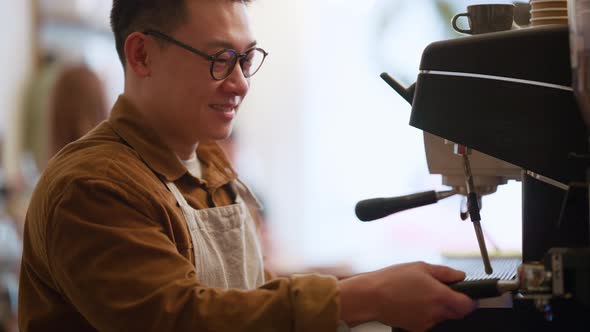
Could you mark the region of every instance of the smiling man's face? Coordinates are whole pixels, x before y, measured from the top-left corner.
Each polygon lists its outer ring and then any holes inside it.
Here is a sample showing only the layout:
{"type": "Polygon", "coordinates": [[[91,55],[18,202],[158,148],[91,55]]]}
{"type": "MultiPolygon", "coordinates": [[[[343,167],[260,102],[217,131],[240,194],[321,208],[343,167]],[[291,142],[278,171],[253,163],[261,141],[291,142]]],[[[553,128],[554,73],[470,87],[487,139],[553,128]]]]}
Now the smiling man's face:
{"type": "MultiPolygon", "coordinates": [[[[182,141],[188,144],[195,142],[204,142],[223,139],[229,136],[236,113],[249,89],[250,81],[245,78],[239,65],[236,65],[231,75],[220,81],[214,80],[210,74],[211,62],[176,45],[167,44],[153,60],[150,79],[160,107],[156,110],[155,119],[167,135],[173,135],[176,141],[182,141]]],[[[246,5],[239,1],[223,0],[219,1],[187,0],[189,19],[169,36],[212,56],[223,49],[232,49],[242,54],[254,45],[255,41],[250,25],[246,5]]]]}

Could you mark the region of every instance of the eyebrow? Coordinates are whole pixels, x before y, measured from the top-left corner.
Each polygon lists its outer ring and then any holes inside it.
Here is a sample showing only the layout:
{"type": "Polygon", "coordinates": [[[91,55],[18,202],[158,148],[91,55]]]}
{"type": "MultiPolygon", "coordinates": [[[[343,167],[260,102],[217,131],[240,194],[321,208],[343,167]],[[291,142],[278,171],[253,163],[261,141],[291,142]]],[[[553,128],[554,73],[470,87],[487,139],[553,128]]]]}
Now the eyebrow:
{"type": "MultiPolygon", "coordinates": [[[[220,47],[228,49],[233,49],[234,47],[235,46],[230,43],[225,41],[219,40],[214,40],[207,43],[208,48],[209,47],[220,47]]],[[[257,45],[257,41],[254,41],[247,45],[246,49],[249,49],[257,45]]]]}

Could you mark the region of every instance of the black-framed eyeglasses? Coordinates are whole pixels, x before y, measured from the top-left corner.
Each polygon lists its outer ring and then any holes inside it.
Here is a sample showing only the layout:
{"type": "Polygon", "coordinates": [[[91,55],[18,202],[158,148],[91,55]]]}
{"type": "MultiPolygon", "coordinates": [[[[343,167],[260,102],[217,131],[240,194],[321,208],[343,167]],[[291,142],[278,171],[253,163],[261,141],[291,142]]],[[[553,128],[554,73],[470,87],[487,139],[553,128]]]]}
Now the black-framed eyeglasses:
{"type": "Polygon", "coordinates": [[[169,36],[156,30],[146,30],[144,34],[153,36],[162,40],[169,42],[206,59],[211,62],[210,73],[214,80],[222,80],[228,77],[233,71],[238,61],[239,61],[244,77],[248,78],[252,76],[259,70],[269,53],[262,49],[254,47],[242,54],[232,49],[224,49],[213,55],[209,55],[169,36]]]}

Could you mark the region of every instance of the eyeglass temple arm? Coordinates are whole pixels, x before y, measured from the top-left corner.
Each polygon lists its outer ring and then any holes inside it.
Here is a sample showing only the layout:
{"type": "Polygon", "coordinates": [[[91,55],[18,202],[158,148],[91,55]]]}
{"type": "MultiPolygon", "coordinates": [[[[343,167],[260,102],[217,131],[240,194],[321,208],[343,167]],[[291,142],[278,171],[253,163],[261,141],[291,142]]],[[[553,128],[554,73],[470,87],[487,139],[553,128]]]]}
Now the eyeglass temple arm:
{"type": "Polygon", "coordinates": [[[156,37],[167,41],[183,48],[203,57],[209,60],[213,60],[216,58],[213,56],[209,55],[190,46],[174,39],[166,35],[154,30],[148,30],[144,32],[144,34],[149,35],[155,36],[156,37]]]}

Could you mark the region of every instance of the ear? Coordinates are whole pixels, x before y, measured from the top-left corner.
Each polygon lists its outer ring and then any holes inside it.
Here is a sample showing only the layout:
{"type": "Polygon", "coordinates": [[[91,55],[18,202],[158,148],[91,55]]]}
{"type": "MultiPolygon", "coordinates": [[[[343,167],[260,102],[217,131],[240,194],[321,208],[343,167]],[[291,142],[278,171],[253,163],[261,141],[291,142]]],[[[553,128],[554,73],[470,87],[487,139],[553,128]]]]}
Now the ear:
{"type": "Polygon", "coordinates": [[[138,32],[134,32],[127,37],[124,47],[128,70],[132,71],[137,75],[141,77],[149,77],[151,73],[150,63],[149,48],[147,44],[148,42],[148,36],[138,32]]]}

